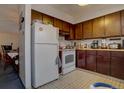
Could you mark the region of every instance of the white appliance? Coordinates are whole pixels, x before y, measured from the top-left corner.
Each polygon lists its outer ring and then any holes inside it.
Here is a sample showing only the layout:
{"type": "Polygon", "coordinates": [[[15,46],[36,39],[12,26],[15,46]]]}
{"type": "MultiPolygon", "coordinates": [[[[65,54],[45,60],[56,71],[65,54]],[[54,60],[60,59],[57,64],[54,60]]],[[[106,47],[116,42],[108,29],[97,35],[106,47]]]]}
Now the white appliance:
{"type": "Polygon", "coordinates": [[[73,49],[64,49],[62,52],[62,74],[65,74],[70,72],[76,69],[75,63],[76,65],[75,60],[75,50],[73,49]]]}
{"type": "Polygon", "coordinates": [[[32,28],[32,74],[31,72],[32,76],[32,85],[35,89],[36,88],[47,83],[56,79],[59,78],[58,69],[58,64],[56,60],[57,60],[58,52],[59,52],[58,47],[58,29],[50,25],[47,25],[39,23],[33,23],[32,28]]]}

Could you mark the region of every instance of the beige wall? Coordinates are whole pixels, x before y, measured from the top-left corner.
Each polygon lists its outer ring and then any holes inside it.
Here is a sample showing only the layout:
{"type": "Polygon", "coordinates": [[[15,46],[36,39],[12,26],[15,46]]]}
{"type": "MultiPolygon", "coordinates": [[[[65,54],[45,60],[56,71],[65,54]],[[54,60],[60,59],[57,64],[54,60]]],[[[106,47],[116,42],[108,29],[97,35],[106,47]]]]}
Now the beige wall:
{"type": "Polygon", "coordinates": [[[19,33],[13,32],[15,33],[5,32],[0,32],[0,53],[2,51],[1,46],[1,45],[8,44],[8,45],[12,43],[13,43],[13,49],[15,49],[19,47],[19,33]]]}
{"type": "Polygon", "coordinates": [[[31,22],[31,5],[29,4],[22,4],[24,5],[20,5],[19,10],[19,14],[23,16],[25,20],[22,24],[22,27],[19,31],[20,35],[19,33],[20,37],[19,42],[19,69],[20,67],[19,71],[19,73],[20,71],[19,76],[22,82],[26,89],[27,88],[32,88],[31,85],[31,73],[32,75],[31,70],[31,24],[30,26],[31,22]]]}

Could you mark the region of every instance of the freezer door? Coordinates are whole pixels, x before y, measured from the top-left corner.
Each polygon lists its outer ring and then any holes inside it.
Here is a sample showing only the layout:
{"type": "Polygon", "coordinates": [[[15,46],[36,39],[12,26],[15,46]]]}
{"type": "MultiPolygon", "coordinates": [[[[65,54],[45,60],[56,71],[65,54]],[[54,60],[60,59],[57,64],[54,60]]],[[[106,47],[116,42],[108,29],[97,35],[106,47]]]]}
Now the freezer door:
{"type": "Polygon", "coordinates": [[[56,61],[57,55],[58,55],[58,51],[57,50],[58,46],[53,44],[35,44],[34,47],[34,52],[32,58],[33,56],[32,63],[33,63],[32,66],[32,86],[36,88],[47,83],[56,79],[59,77],[58,70],[58,65],[56,61]]]}
{"type": "Polygon", "coordinates": [[[58,32],[59,33],[57,28],[54,27],[50,25],[41,24],[37,23],[35,23],[32,27],[32,42],[35,43],[58,43],[58,34],[59,36],[58,32]]]}

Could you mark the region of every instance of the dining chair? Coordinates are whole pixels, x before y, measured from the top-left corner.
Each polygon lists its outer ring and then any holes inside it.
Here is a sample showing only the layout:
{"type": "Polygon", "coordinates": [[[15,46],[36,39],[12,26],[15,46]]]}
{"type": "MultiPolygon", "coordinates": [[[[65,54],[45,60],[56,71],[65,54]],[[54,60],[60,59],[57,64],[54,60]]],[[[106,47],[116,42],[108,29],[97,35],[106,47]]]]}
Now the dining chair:
{"type": "Polygon", "coordinates": [[[19,73],[19,55],[18,55],[14,57],[13,58],[15,71],[18,73],[19,73]]]}
{"type": "Polygon", "coordinates": [[[7,53],[11,50],[11,46],[5,45],[1,45],[2,51],[3,52],[2,55],[2,59],[4,63],[4,72],[8,66],[8,65],[12,65],[12,60],[7,53]]]}
{"type": "Polygon", "coordinates": [[[5,54],[6,51],[6,53],[12,50],[12,45],[1,45],[2,49],[5,54]]]}

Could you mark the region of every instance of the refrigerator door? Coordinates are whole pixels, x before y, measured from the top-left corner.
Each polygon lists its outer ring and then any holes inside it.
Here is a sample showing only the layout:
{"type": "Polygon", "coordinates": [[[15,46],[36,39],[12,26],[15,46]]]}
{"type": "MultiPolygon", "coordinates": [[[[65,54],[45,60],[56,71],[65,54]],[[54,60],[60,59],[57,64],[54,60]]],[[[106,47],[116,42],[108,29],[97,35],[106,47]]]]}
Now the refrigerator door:
{"type": "Polygon", "coordinates": [[[35,43],[58,43],[58,37],[59,33],[58,35],[58,29],[50,25],[47,25],[38,23],[34,23],[32,26],[32,42],[35,43]]]}
{"type": "Polygon", "coordinates": [[[36,88],[47,83],[56,79],[59,78],[58,69],[58,63],[57,65],[56,60],[58,53],[57,48],[58,48],[57,44],[34,44],[34,50],[31,52],[33,52],[32,59],[32,84],[34,88],[36,88]]]}

